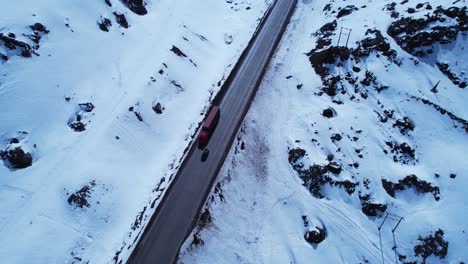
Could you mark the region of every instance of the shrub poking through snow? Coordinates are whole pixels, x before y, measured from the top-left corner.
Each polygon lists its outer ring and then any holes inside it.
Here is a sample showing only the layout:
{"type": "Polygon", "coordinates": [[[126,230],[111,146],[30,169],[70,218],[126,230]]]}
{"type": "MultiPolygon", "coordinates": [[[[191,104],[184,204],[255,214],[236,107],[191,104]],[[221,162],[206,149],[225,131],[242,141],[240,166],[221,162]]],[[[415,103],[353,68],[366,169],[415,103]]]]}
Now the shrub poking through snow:
{"type": "Polygon", "coordinates": [[[444,234],[443,230],[439,229],[432,234],[424,237],[419,236],[418,238],[419,244],[414,247],[414,252],[415,256],[419,256],[423,259],[422,263],[426,263],[427,258],[432,255],[436,256],[442,259],[447,255],[449,242],[444,239],[444,234]]]}
{"type": "Polygon", "coordinates": [[[412,174],[407,176],[403,179],[398,181],[397,183],[393,183],[385,179],[382,179],[382,185],[385,190],[391,197],[395,198],[396,191],[402,191],[408,189],[413,188],[419,193],[432,193],[437,202],[440,198],[440,191],[439,187],[435,186],[428,182],[419,179],[416,175],[412,174]]]}

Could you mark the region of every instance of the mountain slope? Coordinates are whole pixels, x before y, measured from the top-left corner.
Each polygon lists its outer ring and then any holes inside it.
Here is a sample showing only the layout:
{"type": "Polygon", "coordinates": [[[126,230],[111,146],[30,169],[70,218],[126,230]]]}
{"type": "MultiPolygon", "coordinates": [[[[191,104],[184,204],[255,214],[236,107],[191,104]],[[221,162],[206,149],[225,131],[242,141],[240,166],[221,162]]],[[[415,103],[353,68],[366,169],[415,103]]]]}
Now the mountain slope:
{"type": "Polygon", "coordinates": [[[2,15],[0,19],[0,184],[0,244],[0,255],[3,263],[120,263],[125,261],[171,180],[207,108],[250,39],[270,1],[166,1],[116,0],[75,2],[50,0],[28,2],[2,3],[2,15]]]}
{"type": "Polygon", "coordinates": [[[464,1],[447,2],[335,1],[304,1],[300,2],[297,10],[266,75],[226,162],[199,221],[199,226],[187,240],[180,257],[180,263],[368,263],[395,262],[395,257],[401,263],[462,263],[467,261],[466,204],[467,171],[466,166],[468,141],[466,96],[467,44],[467,10],[464,1]],[[345,28],[352,29],[347,43],[347,37],[345,28]],[[391,232],[395,228],[395,243],[391,232]]]}

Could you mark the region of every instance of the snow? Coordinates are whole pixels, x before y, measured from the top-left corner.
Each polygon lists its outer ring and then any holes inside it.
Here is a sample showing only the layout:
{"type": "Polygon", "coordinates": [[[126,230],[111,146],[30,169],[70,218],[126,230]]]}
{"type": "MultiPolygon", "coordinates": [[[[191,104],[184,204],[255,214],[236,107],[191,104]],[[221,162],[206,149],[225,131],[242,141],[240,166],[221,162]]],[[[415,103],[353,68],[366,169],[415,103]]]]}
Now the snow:
{"type": "MultiPolygon", "coordinates": [[[[218,184],[213,190],[205,207],[210,211],[211,219],[203,228],[197,227],[185,242],[180,255],[179,263],[383,263],[378,228],[384,220],[386,213],[392,214],[385,220],[381,230],[384,263],[395,263],[392,230],[403,217],[395,232],[397,252],[407,257],[404,261],[424,262],[421,257],[415,256],[414,247],[419,244],[418,237],[426,237],[441,228],[448,245],[447,255],[442,259],[433,255],[426,259],[426,263],[459,263],[468,261],[468,234],[466,192],[468,171],[466,167],[468,138],[461,124],[413,97],[427,99],[462,119],[467,120],[466,90],[453,84],[435,65],[435,61],[446,61],[458,75],[465,76],[468,57],[464,49],[467,45],[466,33],[460,33],[455,41],[447,45],[435,44],[434,54],[425,58],[419,58],[403,51],[386,32],[393,20],[384,6],[392,1],[299,1],[297,9],[267,72],[235,142],[218,176],[218,184]],[[333,10],[352,4],[360,9],[337,20],[338,25],[332,37],[332,46],[337,44],[340,27],[352,28],[348,48],[357,48],[356,42],[365,38],[366,30],[374,28],[379,29],[403,64],[398,66],[382,55],[376,57],[376,52],[358,62],[348,60],[340,67],[332,67],[330,75],[350,73],[355,64],[362,70],[355,74],[361,82],[367,69],[374,73],[379,83],[390,87],[380,92],[371,87],[360,86],[361,92],[368,94],[367,99],[353,92],[354,88],[344,81],[347,92],[333,97],[321,93],[322,81],[314,71],[306,53],[313,49],[317,38],[313,35],[320,27],[336,18],[336,13],[324,12],[324,6],[330,3],[333,10]],[[334,180],[347,180],[358,184],[351,196],[342,188],[325,184],[321,190],[325,197],[321,199],[313,196],[288,160],[288,151],[296,148],[304,149],[307,154],[301,161],[306,169],[314,164],[327,165],[327,155],[332,154],[343,170],[339,175],[327,174],[334,180]],[[413,188],[395,192],[395,198],[391,197],[382,186],[382,178],[395,183],[412,174],[440,189],[439,201],[430,193],[419,193],[413,188]],[[372,202],[387,204],[386,212],[379,217],[366,216],[361,210],[360,194],[369,194],[372,202]],[[415,151],[415,159],[409,158],[406,165],[400,158],[395,162],[386,141],[409,144],[415,151]],[[327,235],[324,241],[318,244],[310,244],[303,238],[306,232],[316,227],[326,227],[327,235]],[[415,125],[414,130],[403,133],[391,125],[406,115],[415,125]],[[380,122],[376,113],[383,114],[383,110],[394,110],[393,116],[386,123],[380,122]],[[322,117],[322,111],[331,106],[338,115],[332,118],[322,117]],[[333,141],[329,138],[334,132],[343,136],[342,141],[333,141]],[[203,241],[201,245],[194,245],[194,235],[203,241]],[[438,93],[430,91],[439,80],[438,93]],[[303,216],[307,217],[309,225],[304,225],[303,216]],[[332,103],[333,99],[344,103],[332,103]],[[368,179],[368,187],[363,183],[368,179]]],[[[405,13],[408,7],[413,7],[418,3],[411,1],[395,6],[401,17],[408,16],[421,17],[431,10],[420,10],[414,14],[405,13]]],[[[467,6],[463,0],[455,4],[428,0],[433,7],[467,6]]]]}
{"type": "Polygon", "coordinates": [[[28,26],[39,21],[51,32],[42,36],[37,53],[30,58],[16,56],[0,43],[0,53],[8,55],[9,60],[5,62],[0,59],[0,150],[9,150],[19,147],[33,155],[32,166],[22,169],[10,169],[6,161],[0,164],[0,257],[4,263],[107,263],[125,261],[167,187],[209,104],[227,76],[250,39],[270,1],[208,1],[168,0],[148,1],[148,15],[139,16],[131,12],[119,1],[111,1],[112,8],[102,1],[68,2],[53,0],[1,3],[0,33],[15,33],[17,40],[34,45],[25,35],[32,33],[28,26]],[[90,206],[80,207],[68,202],[71,195],[85,187],[90,189],[82,192],[90,206]],[[124,13],[131,27],[125,29],[116,24],[113,11],[124,13]],[[86,127],[84,132],[75,132],[67,125],[78,120],[77,113],[86,127]],[[96,22],[102,18],[109,18],[112,22],[109,32],[101,31],[96,22]],[[78,104],[92,102],[94,109],[87,113],[78,104]],[[163,106],[163,114],[155,114],[152,108],[159,102],[163,106]],[[175,46],[188,57],[179,57],[170,50],[175,46]],[[228,46],[225,42],[225,35],[233,36],[228,46]],[[18,139],[19,143],[9,144],[12,138],[18,139]]]}

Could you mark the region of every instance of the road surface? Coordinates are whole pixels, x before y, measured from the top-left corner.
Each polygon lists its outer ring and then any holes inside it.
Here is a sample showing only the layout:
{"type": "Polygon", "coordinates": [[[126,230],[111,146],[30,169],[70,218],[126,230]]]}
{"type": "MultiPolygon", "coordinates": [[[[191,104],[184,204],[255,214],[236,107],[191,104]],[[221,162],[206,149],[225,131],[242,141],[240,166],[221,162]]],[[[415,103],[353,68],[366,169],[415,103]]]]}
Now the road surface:
{"type": "Polygon", "coordinates": [[[226,88],[225,92],[220,104],[221,113],[219,123],[206,148],[211,151],[206,162],[201,162],[202,151],[193,146],[166,194],[127,263],[132,264],[169,264],[175,262],[182,244],[190,233],[202,207],[208,195],[249,107],[264,74],[266,68],[280,40],[296,4],[297,0],[278,0],[273,5],[239,63],[234,70],[233,77],[226,88]]]}

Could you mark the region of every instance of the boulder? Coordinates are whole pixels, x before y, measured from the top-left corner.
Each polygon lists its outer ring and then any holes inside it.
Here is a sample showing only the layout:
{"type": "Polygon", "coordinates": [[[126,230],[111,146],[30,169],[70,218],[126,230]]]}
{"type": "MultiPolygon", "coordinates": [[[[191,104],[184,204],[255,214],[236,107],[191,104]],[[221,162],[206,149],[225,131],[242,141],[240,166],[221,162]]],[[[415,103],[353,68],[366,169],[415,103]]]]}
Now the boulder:
{"type": "Polygon", "coordinates": [[[309,243],[314,244],[318,244],[325,240],[327,233],[325,228],[316,227],[315,226],[316,230],[311,230],[307,231],[304,235],[304,239],[309,243]]]}
{"type": "Polygon", "coordinates": [[[323,116],[328,118],[332,118],[332,117],[336,116],[336,112],[333,110],[335,109],[329,108],[325,109],[324,109],[322,113],[323,116]]]}
{"type": "Polygon", "coordinates": [[[21,169],[26,168],[32,165],[32,156],[30,153],[26,153],[24,150],[19,147],[14,148],[16,149],[4,151],[2,156],[3,156],[4,161],[5,159],[13,169],[21,169]]]}

